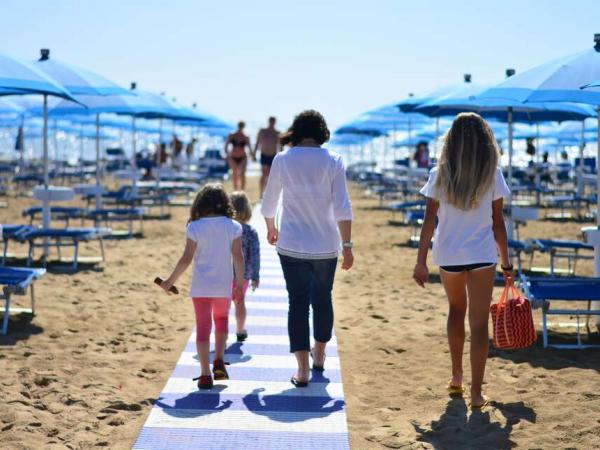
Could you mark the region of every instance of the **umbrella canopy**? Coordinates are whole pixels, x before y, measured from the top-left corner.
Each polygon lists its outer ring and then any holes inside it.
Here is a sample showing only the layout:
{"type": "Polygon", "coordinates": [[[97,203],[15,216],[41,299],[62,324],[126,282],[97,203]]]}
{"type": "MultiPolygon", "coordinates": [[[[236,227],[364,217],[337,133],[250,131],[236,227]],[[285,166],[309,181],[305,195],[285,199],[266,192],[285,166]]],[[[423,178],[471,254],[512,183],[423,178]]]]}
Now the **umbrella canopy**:
{"type": "Polygon", "coordinates": [[[600,88],[580,89],[581,87],[590,84],[591,80],[600,79],[600,33],[594,37],[596,42],[593,48],[540,65],[507,79],[501,83],[480,94],[480,98],[496,98],[509,99],[521,102],[573,102],[600,105],[600,88]]]}
{"type": "Polygon", "coordinates": [[[5,115],[9,115],[22,114],[25,109],[15,102],[6,97],[2,97],[0,100],[0,114],[5,115]]]}
{"type": "Polygon", "coordinates": [[[0,53],[0,95],[11,95],[42,94],[56,96],[69,99],[73,98],[66,88],[29,63],[0,53]]]}
{"type": "Polygon", "coordinates": [[[132,95],[129,90],[121,87],[102,76],[93,72],[59,61],[50,58],[50,53],[49,49],[42,49],[40,59],[32,64],[37,68],[66,88],[71,95],[132,95]]]}
{"type": "Polygon", "coordinates": [[[471,74],[464,74],[463,78],[464,82],[459,84],[454,84],[438,88],[426,94],[419,96],[415,96],[411,94],[406,98],[395,104],[401,111],[405,112],[412,111],[417,106],[442,97],[465,86],[470,84],[472,80],[471,74]]]}

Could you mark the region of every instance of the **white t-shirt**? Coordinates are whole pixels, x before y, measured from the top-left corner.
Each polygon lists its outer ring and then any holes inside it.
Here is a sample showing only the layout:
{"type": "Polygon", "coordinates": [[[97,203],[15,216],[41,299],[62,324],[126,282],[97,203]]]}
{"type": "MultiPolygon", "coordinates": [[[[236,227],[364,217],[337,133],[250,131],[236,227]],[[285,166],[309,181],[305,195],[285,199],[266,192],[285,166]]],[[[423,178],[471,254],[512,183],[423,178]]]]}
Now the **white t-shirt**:
{"type": "Polygon", "coordinates": [[[223,216],[207,217],[189,223],[187,227],[187,238],[197,243],[193,259],[193,267],[192,282],[190,292],[190,297],[207,297],[230,298],[232,289],[233,276],[232,244],[235,239],[240,237],[242,233],[242,227],[238,222],[223,216]]]}
{"type": "Polygon", "coordinates": [[[434,264],[441,266],[464,265],[482,263],[493,263],[497,261],[497,250],[493,232],[492,201],[508,196],[510,192],[500,168],[496,170],[495,181],[489,191],[484,194],[476,207],[470,210],[461,210],[448,203],[445,196],[435,188],[435,181],[437,173],[437,167],[430,171],[429,179],[420,192],[425,196],[439,201],[438,218],[438,223],[435,231],[432,256],[434,264]]]}
{"type": "Polygon", "coordinates": [[[297,258],[316,259],[337,258],[341,244],[337,226],[339,221],[352,219],[352,209],[347,189],[344,165],[340,156],[324,148],[302,147],[293,147],[278,154],[274,159],[263,198],[261,210],[264,217],[274,218],[279,208],[280,214],[280,223],[277,249],[279,253],[297,258]]]}

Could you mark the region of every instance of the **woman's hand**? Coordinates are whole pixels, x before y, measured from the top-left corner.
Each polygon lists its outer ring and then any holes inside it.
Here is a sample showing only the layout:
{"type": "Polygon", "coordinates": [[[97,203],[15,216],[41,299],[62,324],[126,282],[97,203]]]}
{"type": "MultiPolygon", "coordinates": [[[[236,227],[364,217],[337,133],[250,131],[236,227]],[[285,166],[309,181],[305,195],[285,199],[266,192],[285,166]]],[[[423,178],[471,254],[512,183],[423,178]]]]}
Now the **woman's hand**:
{"type": "Polygon", "coordinates": [[[171,294],[170,290],[174,284],[170,279],[165,279],[160,285],[160,286],[168,295],[172,295],[171,294]]]}
{"type": "Polygon", "coordinates": [[[351,248],[344,248],[342,254],[343,257],[342,266],[341,266],[343,270],[350,270],[352,267],[354,262],[354,258],[353,253],[351,248]]]}
{"type": "Polygon", "coordinates": [[[427,283],[429,278],[429,272],[426,264],[421,263],[417,263],[414,268],[413,274],[413,278],[418,285],[424,288],[425,283],[427,283]]]}
{"type": "Polygon", "coordinates": [[[277,243],[278,237],[278,232],[277,228],[273,227],[269,227],[268,230],[267,235],[267,239],[269,243],[269,244],[274,245],[277,243]]]}
{"type": "Polygon", "coordinates": [[[251,287],[253,291],[257,289],[258,288],[260,283],[258,279],[254,280],[251,280],[251,287]]]}

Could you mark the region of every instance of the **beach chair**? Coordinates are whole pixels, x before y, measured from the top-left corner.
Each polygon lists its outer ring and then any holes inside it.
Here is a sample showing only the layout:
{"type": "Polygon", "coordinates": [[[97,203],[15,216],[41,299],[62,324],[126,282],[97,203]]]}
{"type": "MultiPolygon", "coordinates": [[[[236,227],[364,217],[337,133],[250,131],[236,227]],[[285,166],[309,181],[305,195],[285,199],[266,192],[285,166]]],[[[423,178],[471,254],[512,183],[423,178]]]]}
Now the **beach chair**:
{"type": "MultiPolygon", "coordinates": [[[[521,286],[527,298],[535,305],[542,307],[543,346],[568,349],[579,349],[593,347],[600,347],[600,345],[582,343],[580,330],[581,326],[580,316],[588,317],[595,315],[600,315],[600,310],[591,310],[591,302],[600,300],[600,278],[566,278],[528,277],[522,276],[521,281],[521,286]],[[550,344],[548,340],[548,326],[547,315],[567,315],[576,317],[577,344],[550,344]],[[587,301],[587,309],[571,309],[563,308],[551,309],[551,300],[562,301],[587,301]]],[[[586,331],[590,332],[589,325],[586,331]]]]}
{"type": "Polygon", "coordinates": [[[0,299],[4,300],[4,314],[2,326],[0,333],[6,336],[8,329],[8,321],[10,313],[22,313],[35,314],[35,298],[33,284],[34,280],[40,277],[45,273],[45,269],[0,267],[0,285],[3,285],[3,290],[0,299]],[[31,308],[10,308],[10,304],[11,296],[15,294],[22,295],[26,293],[28,287],[30,291],[31,308]]]}
{"type": "Polygon", "coordinates": [[[8,245],[11,240],[18,240],[18,236],[30,230],[34,229],[34,227],[28,225],[12,224],[2,224],[2,239],[3,243],[2,262],[1,264],[4,265],[8,256],[8,245]]]}
{"type": "Polygon", "coordinates": [[[397,213],[403,214],[403,221],[406,222],[406,214],[410,211],[420,210],[424,209],[426,204],[426,200],[422,199],[412,201],[408,201],[396,203],[389,205],[385,208],[392,212],[392,217],[391,221],[395,223],[395,217],[397,213]]]}
{"type": "Polygon", "coordinates": [[[31,265],[35,248],[57,247],[59,259],[61,260],[60,247],[73,247],[73,255],[72,266],[73,270],[77,270],[80,257],[79,254],[79,244],[82,242],[88,242],[95,239],[99,242],[101,253],[101,261],[105,261],[105,254],[103,242],[103,238],[110,235],[112,231],[108,228],[55,228],[45,229],[35,227],[15,234],[14,238],[23,243],[27,242],[29,246],[27,261],[27,266],[31,265]],[[47,244],[49,240],[53,244],[47,244]]]}
{"type": "Polygon", "coordinates": [[[103,222],[106,228],[112,228],[113,223],[118,222],[128,222],[128,227],[126,231],[112,230],[112,236],[121,236],[130,237],[134,236],[134,222],[139,220],[140,228],[139,234],[143,234],[143,223],[145,211],[145,208],[139,207],[132,207],[128,208],[106,208],[87,210],[85,214],[85,217],[93,221],[97,228],[103,222]]]}
{"type": "MultiPolygon", "coordinates": [[[[69,226],[71,220],[78,220],[83,221],[85,209],[76,207],[51,206],[51,220],[64,221],[65,223],[65,228],[69,226]]],[[[34,221],[41,220],[43,211],[42,206],[35,206],[24,209],[22,212],[22,217],[28,217],[30,225],[33,225],[34,221]]]]}
{"type": "Polygon", "coordinates": [[[517,265],[518,273],[522,273],[523,264],[522,263],[522,256],[524,252],[530,254],[534,251],[531,246],[528,242],[520,240],[512,239],[508,239],[508,246],[509,250],[513,256],[517,258],[517,265]]]}
{"type": "Polygon", "coordinates": [[[543,253],[548,253],[550,256],[550,267],[546,268],[536,267],[538,268],[531,267],[531,271],[542,272],[547,272],[553,276],[558,273],[564,273],[570,275],[574,275],[576,270],[577,261],[583,259],[593,259],[593,254],[581,254],[581,251],[593,252],[594,249],[592,245],[575,240],[539,239],[531,239],[529,242],[534,250],[543,253]],[[567,259],[567,269],[556,269],[556,258],[567,259]]]}
{"type": "Polygon", "coordinates": [[[409,239],[409,243],[413,246],[418,246],[419,242],[420,236],[419,232],[424,220],[425,210],[423,209],[417,209],[413,210],[410,210],[405,213],[405,222],[411,226],[411,235],[409,239]]]}

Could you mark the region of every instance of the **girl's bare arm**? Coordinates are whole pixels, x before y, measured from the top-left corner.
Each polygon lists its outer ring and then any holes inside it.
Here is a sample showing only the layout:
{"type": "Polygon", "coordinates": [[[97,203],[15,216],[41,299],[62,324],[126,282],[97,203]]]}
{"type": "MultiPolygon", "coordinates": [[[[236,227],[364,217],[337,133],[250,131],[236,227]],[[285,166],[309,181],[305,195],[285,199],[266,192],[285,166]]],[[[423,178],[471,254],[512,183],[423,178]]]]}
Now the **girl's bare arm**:
{"type": "Polygon", "coordinates": [[[427,197],[426,206],[424,218],[420,234],[417,262],[415,266],[413,277],[418,284],[423,287],[428,280],[427,257],[429,246],[435,230],[437,214],[439,207],[439,203],[437,200],[427,197]]]}
{"type": "Polygon", "coordinates": [[[501,198],[492,202],[493,230],[494,236],[501,259],[501,263],[503,267],[510,267],[511,263],[508,248],[508,239],[506,227],[503,214],[503,199],[501,198]]]}
{"type": "Polygon", "coordinates": [[[168,292],[170,288],[174,285],[177,280],[185,271],[191,263],[196,249],[197,243],[190,239],[187,239],[185,248],[183,253],[170,276],[160,285],[164,290],[168,292]]]}
{"type": "Polygon", "coordinates": [[[241,237],[234,239],[232,246],[232,253],[233,263],[235,271],[236,277],[236,284],[241,287],[244,282],[244,274],[245,268],[243,252],[242,247],[242,238],[241,237]]]}

